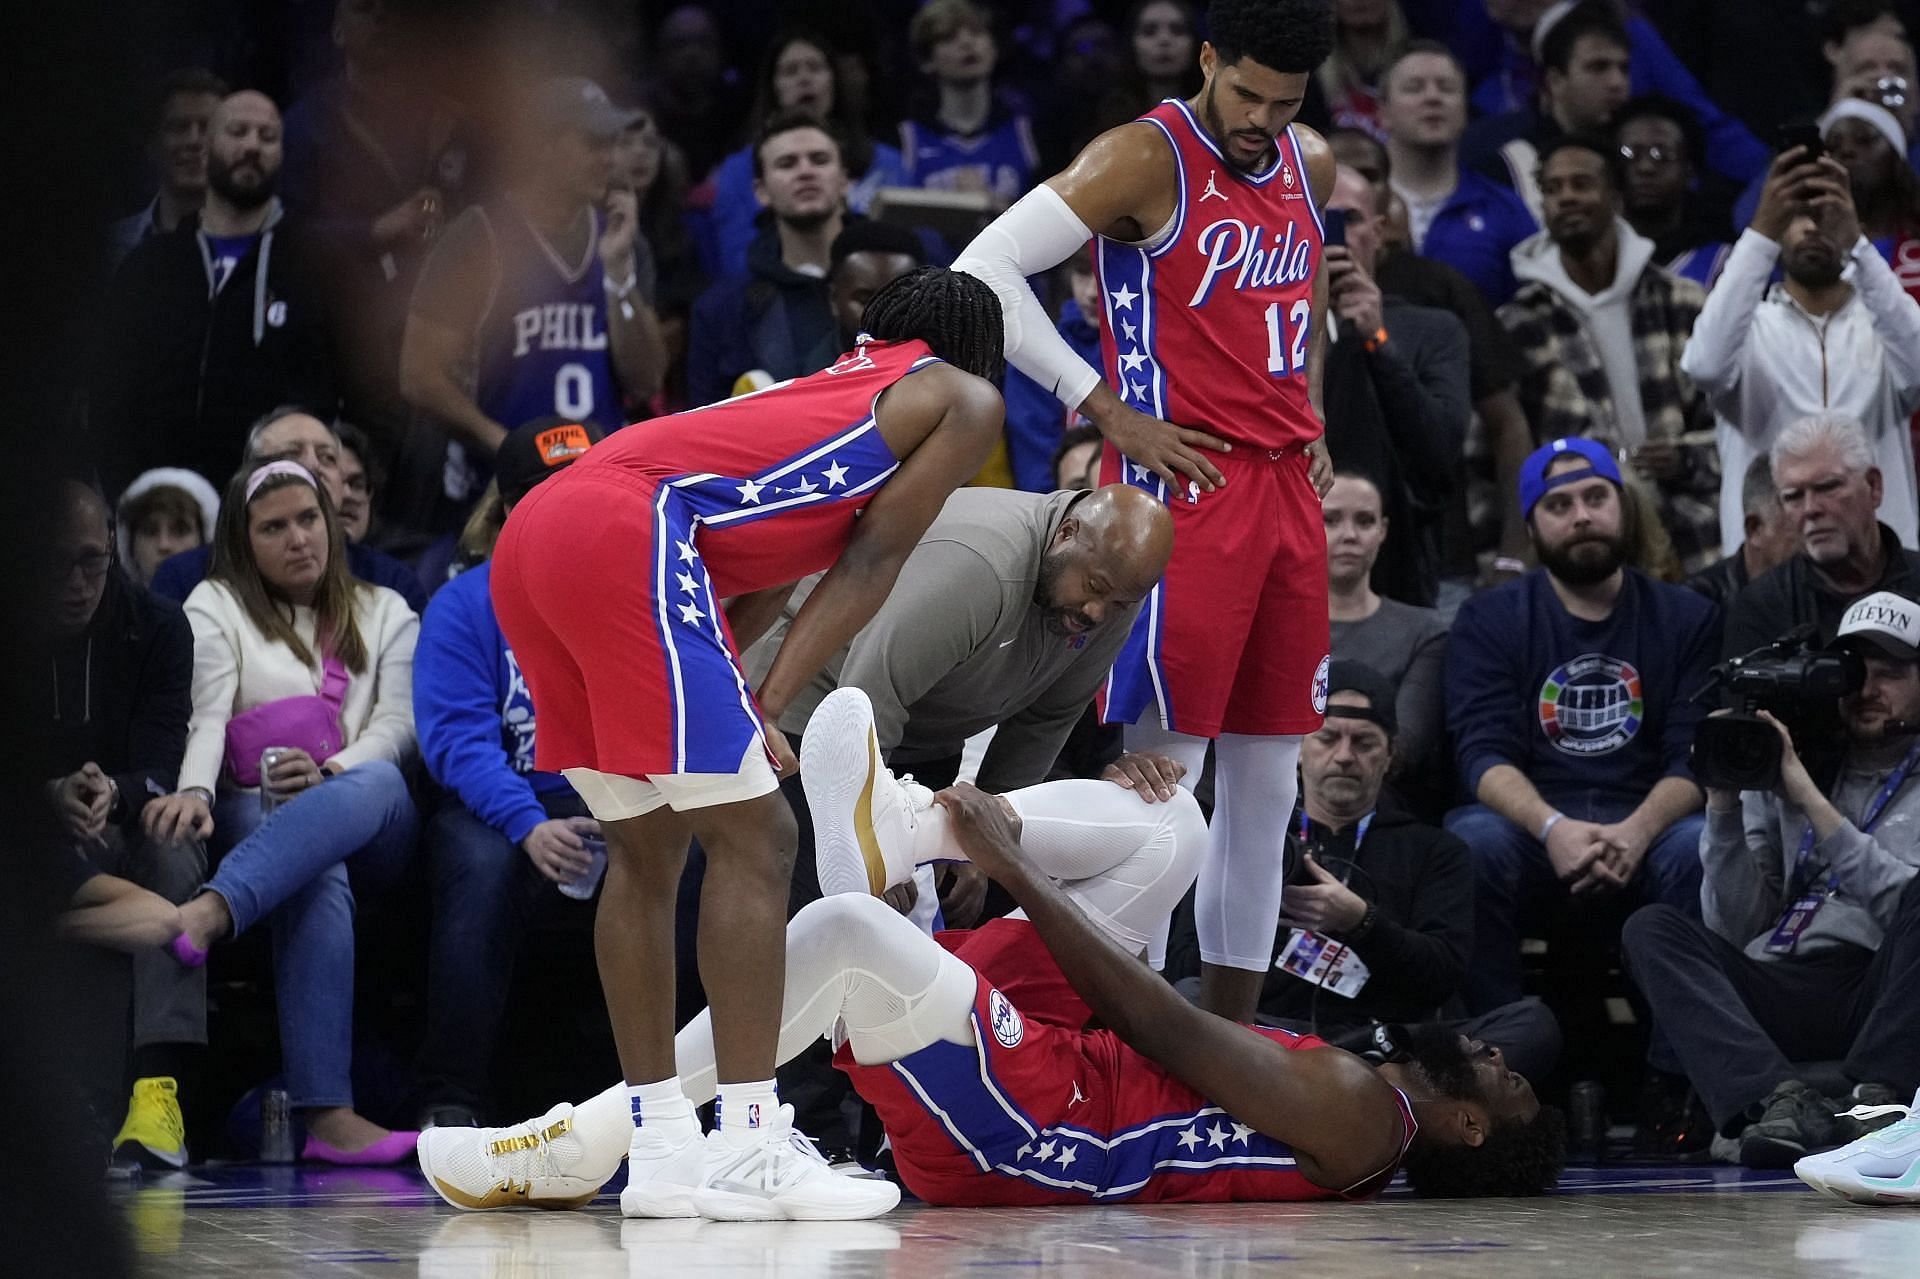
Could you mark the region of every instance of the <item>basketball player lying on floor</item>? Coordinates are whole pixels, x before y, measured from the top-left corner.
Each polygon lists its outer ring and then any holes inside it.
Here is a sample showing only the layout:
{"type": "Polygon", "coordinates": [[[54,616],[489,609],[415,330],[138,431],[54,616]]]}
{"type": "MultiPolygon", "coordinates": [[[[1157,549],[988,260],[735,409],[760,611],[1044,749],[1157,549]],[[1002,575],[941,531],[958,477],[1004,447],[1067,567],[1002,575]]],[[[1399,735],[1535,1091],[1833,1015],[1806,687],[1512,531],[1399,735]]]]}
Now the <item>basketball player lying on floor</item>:
{"type": "MultiPolygon", "coordinates": [[[[942,792],[912,830],[868,820],[898,783],[878,762],[865,694],[843,687],[821,703],[806,740],[836,747],[807,754],[812,793],[840,795],[840,811],[819,815],[821,880],[881,891],[910,877],[914,856],[970,861],[1008,889],[1023,911],[973,931],[929,938],[868,893],[840,893],[809,905],[790,922],[779,1055],[784,1062],[830,1031],[839,1045],[835,1062],[880,1114],[906,1187],[933,1205],[994,1206],[1117,1202],[1298,1200],[1367,1197],[1384,1187],[1404,1162],[1416,1191],[1444,1196],[1539,1194],[1553,1187],[1563,1158],[1564,1124],[1497,1053],[1435,1026],[1407,1029],[1408,1059],[1375,1066],[1311,1037],[1238,1025],[1190,1005],[1137,958],[1158,922],[1191,886],[1208,835],[1196,802],[1184,789],[1160,804],[1105,781],[1055,781],[995,798],[964,784],[942,792]]],[[[618,1085],[577,1107],[564,1102],[539,1119],[508,1129],[436,1128],[421,1136],[420,1161],[435,1189],[455,1207],[583,1206],[616,1170],[632,1129],[625,1091],[618,1085]]],[[[711,1029],[703,1012],[676,1039],[679,1079],[696,1104],[716,1092],[711,1029]]]]}

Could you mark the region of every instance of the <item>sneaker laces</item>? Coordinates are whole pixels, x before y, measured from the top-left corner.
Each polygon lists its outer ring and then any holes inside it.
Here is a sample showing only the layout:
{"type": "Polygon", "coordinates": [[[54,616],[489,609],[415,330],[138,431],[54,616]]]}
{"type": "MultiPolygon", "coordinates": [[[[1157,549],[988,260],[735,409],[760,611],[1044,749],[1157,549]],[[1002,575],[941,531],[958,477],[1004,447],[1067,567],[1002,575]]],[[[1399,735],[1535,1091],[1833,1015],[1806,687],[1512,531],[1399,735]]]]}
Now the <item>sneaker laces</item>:
{"type": "Polygon", "coordinates": [[[531,1120],[508,1128],[493,1130],[497,1135],[486,1143],[485,1154],[501,1176],[524,1188],[534,1176],[558,1176],[558,1165],[552,1142],[572,1131],[572,1120],[569,1115],[549,1124],[531,1120]]]}
{"type": "Polygon", "coordinates": [[[1895,1103],[1880,1105],[1857,1105],[1846,1111],[1837,1113],[1836,1117],[1866,1120],[1891,1115],[1906,1117],[1916,1115],[1915,1109],[1908,1105],[1895,1103]]]}

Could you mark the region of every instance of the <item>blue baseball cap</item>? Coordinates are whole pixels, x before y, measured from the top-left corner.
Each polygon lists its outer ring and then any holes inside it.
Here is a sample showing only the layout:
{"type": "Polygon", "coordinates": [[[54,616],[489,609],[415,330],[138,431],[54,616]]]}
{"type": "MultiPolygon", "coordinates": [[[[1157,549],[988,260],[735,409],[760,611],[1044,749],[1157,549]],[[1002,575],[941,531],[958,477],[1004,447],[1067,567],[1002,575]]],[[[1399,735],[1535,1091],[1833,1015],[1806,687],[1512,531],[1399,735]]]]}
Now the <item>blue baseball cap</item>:
{"type": "Polygon", "coordinates": [[[1523,461],[1519,474],[1518,487],[1523,519],[1529,518],[1534,508],[1551,489],[1597,476],[1623,488],[1622,475],[1609,449],[1601,443],[1586,438],[1570,437],[1554,440],[1538,448],[1523,461]],[[1586,460],[1587,466],[1567,469],[1549,478],[1546,472],[1562,456],[1576,456],[1586,460]]]}

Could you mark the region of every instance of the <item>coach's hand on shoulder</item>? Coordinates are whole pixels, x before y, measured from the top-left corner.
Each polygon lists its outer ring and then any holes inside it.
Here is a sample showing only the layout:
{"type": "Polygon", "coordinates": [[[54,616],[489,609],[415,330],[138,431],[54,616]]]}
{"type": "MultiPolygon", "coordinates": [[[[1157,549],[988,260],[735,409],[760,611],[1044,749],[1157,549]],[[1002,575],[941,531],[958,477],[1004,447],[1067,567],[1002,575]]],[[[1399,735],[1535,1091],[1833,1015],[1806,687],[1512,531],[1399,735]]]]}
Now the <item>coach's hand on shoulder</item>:
{"type": "Polygon", "coordinates": [[[1123,404],[1107,390],[1105,396],[1093,395],[1081,409],[1123,456],[1163,478],[1174,491],[1185,491],[1190,481],[1209,493],[1226,484],[1223,476],[1200,450],[1231,451],[1230,443],[1203,431],[1176,426],[1123,404]],[[1094,408],[1095,398],[1106,399],[1110,402],[1094,408]]]}
{"type": "Polygon", "coordinates": [[[1178,761],[1166,756],[1149,752],[1128,752],[1106,767],[1102,774],[1103,779],[1133,791],[1142,799],[1151,802],[1171,800],[1186,769],[1178,761]]]}
{"type": "Polygon", "coordinates": [[[991,878],[1003,881],[1007,873],[1025,864],[1019,849],[1019,836],[1009,812],[999,797],[983,792],[969,783],[961,782],[934,795],[934,801],[948,811],[955,840],[970,862],[991,878]]]}

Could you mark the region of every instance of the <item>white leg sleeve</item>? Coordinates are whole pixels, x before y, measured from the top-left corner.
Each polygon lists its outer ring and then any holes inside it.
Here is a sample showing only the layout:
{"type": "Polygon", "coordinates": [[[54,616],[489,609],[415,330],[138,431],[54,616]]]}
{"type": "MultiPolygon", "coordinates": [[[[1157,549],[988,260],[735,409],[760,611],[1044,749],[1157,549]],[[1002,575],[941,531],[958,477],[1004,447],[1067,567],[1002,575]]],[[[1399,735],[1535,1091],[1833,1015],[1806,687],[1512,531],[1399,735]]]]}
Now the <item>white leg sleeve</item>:
{"type": "Polygon", "coordinates": [[[1195,905],[1197,934],[1203,961],[1217,966],[1262,971],[1271,961],[1284,881],[1286,831],[1296,798],[1300,737],[1222,734],[1216,745],[1215,802],[1209,851],[1199,871],[1195,905]]]}
{"type": "MultiPolygon", "coordinates": [[[[1150,751],[1168,756],[1182,764],[1186,771],[1181,781],[1182,787],[1192,793],[1202,775],[1210,739],[1170,731],[1144,715],[1140,723],[1124,726],[1124,746],[1131,751],[1150,751]]],[[[1164,970],[1170,920],[1170,913],[1151,936],[1147,949],[1147,963],[1157,971],[1164,970]]]]}
{"type": "Polygon", "coordinates": [[[1148,948],[1194,880],[1208,844],[1207,826],[1196,801],[1183,789],[1166,802],[1151,802],[1107,781],[1068,780],[1027,788],[1004,796],[1022,819],[1021,849],[1079,905],[1091,921],[1133,953],[1148,948]]]}
{"type": "MultiPolygon", "coordinates": [[[[971,1014],[977,988],[975,973],[878,898],[845,894],[814,901],[788,924],[785,986],[776,1060],[784,1065],[842,1021],[856,1060],[864,1064],[897,1060],[941,1040],[973,1045],[971,1014]]],[[[716,1096],[717,1080],[709,1011],[704,1011],[675,1036],[676,1064],[684,1092],[697,1106],[716,1096]]]]}

